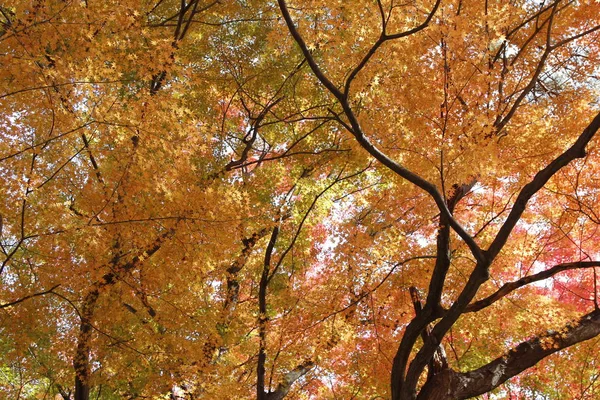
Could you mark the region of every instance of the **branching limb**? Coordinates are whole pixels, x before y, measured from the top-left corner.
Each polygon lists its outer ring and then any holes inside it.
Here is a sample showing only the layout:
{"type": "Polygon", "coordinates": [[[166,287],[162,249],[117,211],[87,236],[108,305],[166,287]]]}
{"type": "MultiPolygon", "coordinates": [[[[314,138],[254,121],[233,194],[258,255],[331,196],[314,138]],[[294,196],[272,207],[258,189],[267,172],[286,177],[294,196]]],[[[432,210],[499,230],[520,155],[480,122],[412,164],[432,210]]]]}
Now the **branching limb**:
{"type": "Polygon", "coordinates": [[[157,252],[167,240],[175,234],[175,226],[160,235],[142,252],[137,255],[127,262],[121,264],[121,256],[118,252],[109,263],[111,271],[105,274],[103,277],[93,284],[91,289],[84,298],[79,315],[81,319],[75,355],[73,361],[73,366],[76,374],[75,381],[75,400],[87,400],[89,397],[90,386],[89,381],[91,374],[90,358],[91,348],[91,341],[94,328],[92,324],[96,306],[102,290],[115,284],[121,275],[138,267],[146,260],[157,252]]]}
{"type": "Polygon", "coordinates": [[[296,232],[287,248],[283,251],[281,256],[268,277],[269,282],[279,269],[288,253],[290,252],[295,244],[310,213],[313,209],[318,201],[323,195],[337,184],[341,182],[358,176],[366,171],[372,166],[370,162],[365,168],[354,173],[342,176],[343,168],[333,182],[316,195],[311,204],[305,213],[297,228],[296,232]]]}
{"type": "Polygon", "coordinates": [[[441,0],[436,0],[436,2],[427,16],[424,22],[416,27],[406,31],[393,34],[387,34],[386,29],[388,20],[385,18],[381,3],[379,1],[378,4],[382,20],[382,31],[379,38],[355,68],[351,72],[346,81],[344,87],[344,95],[346,99],[349,95],[351,83],[362,69],[363,69],[382,44],[388,41],[405,37],[412,35],[426,28],[430,23],[441,3],[441,0]]]}
{"type": "MultiPolygon", "coordinates": [[[[458,319],[472,300],[481,286],[489,278],[489,266],[504,246],[513,229],[520,219],[530,198],[543,187],[550,178],[576,158],[583,158],[586,154],[585,148],[600,127],[600,112],[583,132],[571,147],[551,162],[548,166],[537,173],[533,180],[524,187],[518,195],[514,206],[490,247],[485,253],[484,261],[479,261],[470,276],[463,290],[445,315],[435,326],[429,341],[425,342],[411,363],[406,376],[406,381],[402,380],[404,384],[402,395],[410,398],[414,397],[420,373],[433,355],[438,345],[444,336],[458,319]]],[[[419,323],[415,328],[424,329],[426,324],[424,320],[419,323]]],[[[401,361],[408,360],[408,354],[403,354],[403,359],[398,361],[399,365],[398,370],[402,365],[401,361]]],[[[416,334],[415,330],[410,330],[411,340],[416,334]]],[[[409,329],[406,330],[405,337],[409,333],[409,329]]],[[[399,379],[400,375],[394,377],[399,379]]]]}
{"type": "MultiPolygon", "coordinates": [[[[169,63],[175,63],[175,53],[179,46],[179,42],[184,39],[193,20],[193,17],[197,14],[205,11],[219,3],[219,0],[213,1],[198,9],[199,0],[190,0],[190,2],[186,4],[185,0],[181,0],[180,9],[177,14],[167,19],[164,23],[177,17],[177,22],[171,46],[172,50],[169,59],[170,59],[169,63]]],[[[155,74],[152,78],[150,84],[150,94],[155,95],[161,89],[167,74],[166,68],[160,72],[155,74]]]]}
{"type": "Polygon", "coordinates": [[[557,332],[549,331],[545,334],[535,337],[520,344],[512,349],[506,354],[498,358],[476,370],[465,373],[456,373],[452,379],[458,382],[456,394],[451,398],[462,399],[471,398],[490,391],[497,387],[510,378],[531,367],[546,357],[563,349],[600,335],[600,310],[595,310],[573,323],[568,324],[557,332]]]}
{"type": "Polygon", "coordinates": [[[224,171],[230,171],[235,168],[239,166],[244,164],[248,159],[248,155],[258,136],[258,131],[261,126],[261,123],[272,108],[284,98],[278,98],[271,102],[261,111],[257,117],[250,117],[251,120],[253,120],[252,126],[249,133],[242,140],[244,144],[244,148],[240,157],[238,160],[233,160],[225,166],[224,171]]]}
{"type": "Polygon", "coordinates": [[[85,149],[88,155],[90,161],[95,172],[98,182],[104,185],[104,181],[101,174],[99,167],[95,158],[91,150],[89,140],[85,134],[86,133],[82,133],[81,137],[84,144],[85,149]]]}
{"type": "Polygon", "coordinates": [[[278,385],[275,391],[266,394],[265,400],[283,400],[290,390],[292,385],[300,378],[306,374],[314,367],[314,363],[311,361],[307,361],[299,365],[291,371],[284,375],[283,379],[278,385]]]}
{"type": "Polygon", "coordinates": [[[528,202],[557,172],[577,158],[582,158],[586,156],[586,147],[593,138],[600,127],[600,114],[599,112],[584,130],[572,146],[556,158],[547,166],[538,172],[535,176],[520,192],[510,213],[487,251],[485,252],[488,259],[493,260],[504,246],[509,236],[524,212],[528,202]]]}
{"type": "Polygon", "coordinates": [[[531,283],[547,279],[561,272],[569,270],[587,268],[600,267],[600,261],[580,261],[582,262],[565,263],[557,265],[547,270],[528,276],[522,278],[516,281],[507,283],[494,293],[483,299],[470,304],[465,310],[465,312],[475,312],[485,308],[508,295],[515,290],[531,283]]]}
{"type": "MultiPolygon", "coordinates": [[[[434,355],[428,365],[428,380],[432,378],[434,374],[448,368],[447,356],[444,347],[440,344],[434,355]]],[[[415,287],[410,287],[409,289],[414,310],[415,310],[415,316],[422,312],[422,306],[418,289],[415,287]]],[[[431,334],[431,327],[428,325],[421,333],[424,342],[427,340],[431,334]]]]}
{"type": "MultiPolygon", "coordinates": [[[[428,312],[431,310],[433,316],[439,314],[441,298],[446,276],[450,267],[450,229],[447,217],[441,213],[439,221],[438,233],[436,240],[436,262],[431,276],[427,298],[425,306],[428,312]]],[[[472,178],[470,182],[460,185],[457,184],[453,185],[452,192],[447,200],[448,208],[452,214],[455,207],[461,199],[468,194],[477,181],[477,178],[472,178]]]]}
{"type": "Polygon", "coordinates": [[[227,269],[227,292],[224,307],[226,314],[230,313],[237,303],[239,292],[239,283],[237,279],[237,275],[245,265],[254,247],[259,240],[266,236],[268,229],[264,228],[249,237],[241,240],[244,246],[242,250],[238,256],[227,269]]]}
{"type": "MultiPolygon", "coordinates": [[[[448,219],[448,223],[466,243],[475,257],[479,261],[483,261],[484,256],[481,250],[474,240],[453,217],[443,197],[437,189],[435,185],[396,162],[383,153],[379,148],[372,144],[363,131],[348,101],[347,93],[343,92],[325,75],[316,62],[290,16],[287,6],[284,0],[278,0],[279,7],[291,34],[294,39],[299,46],[314,74],[325,87],[334,95],[341,105],[349,124],[343,126],[349,126],[349,130],[354,136],[359,144],[372,156],[385,166],[401,177],[407,180],[431,195],[439,209],[448,219]]],[[[401,34],[407,36],[406,32],[401,34]]]]}
{"type": "Polygon", "coordinates": [[[553,49],[551,41],[551,33],[555,14],[556,14],[558,3],[557,1],[554,6],[548,19],[548,25],[545,49],[539,60],[533,75],[526,87],[521,92],[504,118],[499,115],[497,120],[494,124],[495,132],[499,132],[505,127],[515,114],[521,103],[534,88],[544,68],[547,59],[553,49]]]}

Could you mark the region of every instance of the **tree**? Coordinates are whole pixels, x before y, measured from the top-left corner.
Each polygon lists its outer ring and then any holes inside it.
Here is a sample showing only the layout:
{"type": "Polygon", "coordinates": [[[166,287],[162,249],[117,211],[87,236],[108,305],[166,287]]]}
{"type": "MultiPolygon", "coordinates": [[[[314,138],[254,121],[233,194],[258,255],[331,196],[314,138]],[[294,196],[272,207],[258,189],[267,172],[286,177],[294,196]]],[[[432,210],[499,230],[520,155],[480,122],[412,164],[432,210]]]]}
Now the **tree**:
{"type": "Polygon", "coordinates": [[[0,178],[4,196],[0,203],[2,371],[1,389],[9,398],[61,396],[65,399],[160,397],[183,398],[319,398],[464,399],[493,392],[497,398],[595,398],[600,393],[598,347],[600,330],[597,160],[600,37],[599,4],[593,1],[386,1],[353,2],[310,0],[295,3],[247,1],[70,2],[44,0],[1,7],[1,107],[0,178]]]}

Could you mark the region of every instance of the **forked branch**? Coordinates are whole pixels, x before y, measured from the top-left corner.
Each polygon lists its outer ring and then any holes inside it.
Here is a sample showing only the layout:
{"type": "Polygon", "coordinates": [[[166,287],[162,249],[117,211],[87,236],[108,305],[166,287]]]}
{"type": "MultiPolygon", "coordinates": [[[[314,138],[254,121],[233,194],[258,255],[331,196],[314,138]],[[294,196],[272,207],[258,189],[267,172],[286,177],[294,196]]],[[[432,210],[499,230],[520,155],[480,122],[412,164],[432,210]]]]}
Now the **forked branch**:
{"type": "Polygon", "coordinates": [[[289,13],[285,0],[278,0],[279,6],[290,33],[300,48],[314,74],[318,79],[336,98],[341,106],[349,124],[343,124],[354,136],[357,141],[368,153],[382,164],[395,173],[431,195],[440,211],[448,218],[448,223],[468,246],[476,260],[483,261],[485,256],[474,240],[453,217],[443,197],[438,190],[435,185],[390,158],[374,145],[365,134],[347,98],[347,93],[341,91],[324,73],[317,64],[304,40],[297,29],[289,13]]]}

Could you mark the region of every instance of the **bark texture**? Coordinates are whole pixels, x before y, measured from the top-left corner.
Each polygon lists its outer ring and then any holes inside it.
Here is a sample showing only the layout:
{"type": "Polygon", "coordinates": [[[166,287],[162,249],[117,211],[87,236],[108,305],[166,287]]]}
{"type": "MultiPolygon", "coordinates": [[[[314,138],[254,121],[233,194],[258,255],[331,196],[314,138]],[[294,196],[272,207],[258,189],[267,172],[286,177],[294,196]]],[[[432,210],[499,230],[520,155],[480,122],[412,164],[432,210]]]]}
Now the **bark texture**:
{"type": "MultiPolygon", "coordinates": [[[[557,331],[550,331],[521,343],[502,356],[479,368],[469,372],[461,373],[447,369],[433,375],[425,384],[416,398],[420,400],[457,400],[468,399],[491,391],[509,379],[519,374],[550,355],[571,346],[600,335],[600,310],[596,309],[577,320],[568,324],[557,331]]],[[[409,399],[409,396],[401,400],[409,399]]]]}

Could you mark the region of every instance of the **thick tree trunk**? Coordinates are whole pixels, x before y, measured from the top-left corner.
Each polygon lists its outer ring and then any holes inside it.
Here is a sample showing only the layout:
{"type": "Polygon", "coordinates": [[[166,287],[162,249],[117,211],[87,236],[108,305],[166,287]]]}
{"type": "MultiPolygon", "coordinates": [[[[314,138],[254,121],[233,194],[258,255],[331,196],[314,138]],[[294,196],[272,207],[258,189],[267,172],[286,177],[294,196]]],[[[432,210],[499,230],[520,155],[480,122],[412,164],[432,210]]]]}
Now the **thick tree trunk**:
{"type": "Polygon", "coordinates": [[[85,298],[81,313],[81,321],[76,352],[73,362],[73,366],[75,371],[75,387],[74,400],[89,400],[91,371],[90,362],[90,343],[92,335],[92,329],[91,320],[93,317],[94,309],[99,296],[99,289],[94,289],[85,298]]]}
{"type": "Polygon", "coordinates": [[[442,371],[431,376],[431,377],[427,382],[418,395],[417,400],[451,400],[455,399],[455,387],[456,385],[455,372],[450,369],[446,369],[442,371]]]}
{"type": "MultiPolygon", "coordinates": [[[[86,380],[90,376],[80,377],[78,373],[75,380],[75,395],[74,400],[89,400],[90,387],[86,380]]],[[[89,376],[89,370],[87,374],[89,376]]]]}
{"type": "MultiPolygon", "coordinates": [[[[158,251],[161,247],[163,243],[175,233],[175,227],[159,235],[155,240],[147,249],[134,257],[130,261],[123,264],[120,263],[121,253],[117,252],[111,261],[111,272],[105,274],[100,280],[93,284],[89,293],[85,296],[80,314],[81,321],[75,357],[74,356],[73,364],[76,375],[75,380],[75,396],[74,400],[89,400],[91,371],[90,360],[90,348],[93,330],[92,321],[93,321],[95,308],[102,289],[110,286],[116,283],[120,274],[137,268],[146,260],[158,251]]],[[[149,314],[155,314],[154,310],[150,307],[149,314]]]]}

